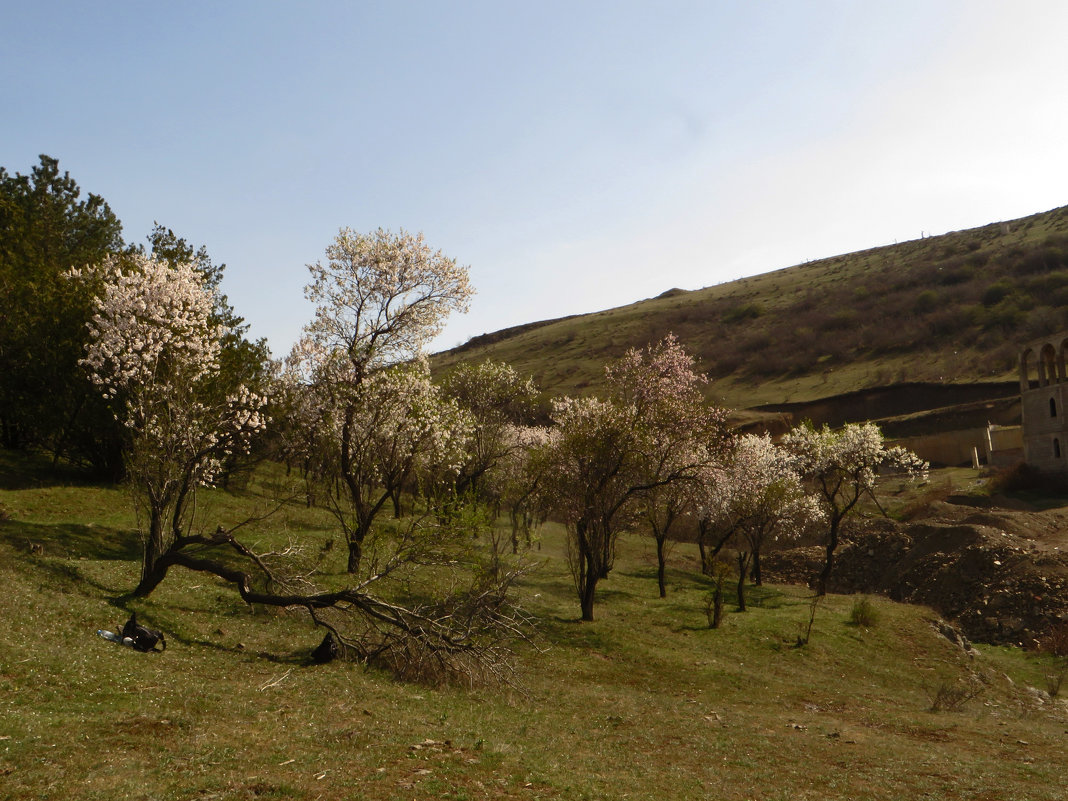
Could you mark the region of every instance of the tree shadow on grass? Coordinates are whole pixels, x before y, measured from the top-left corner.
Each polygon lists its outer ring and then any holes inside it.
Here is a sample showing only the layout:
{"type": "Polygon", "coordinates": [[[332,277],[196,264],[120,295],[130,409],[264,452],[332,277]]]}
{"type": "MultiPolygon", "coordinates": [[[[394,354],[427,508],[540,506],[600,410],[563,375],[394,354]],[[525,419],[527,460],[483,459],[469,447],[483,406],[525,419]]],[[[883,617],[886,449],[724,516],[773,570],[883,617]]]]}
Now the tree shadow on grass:
{"type": "Polygon", "coordinates": [[[116,595],[121,591],[118,587],[104,583],[80,570],[77,562],[44,558],[46,559],[34,559],[33,570],[50,577],[49,586],[53,590],[79,594],[86,597],[95,598],[104,597],[110,605],[125,610],[125,606],[115,600],[116,595]]]}
{"type": "Polygon", "coordinates": [[[100,485],[99,480],[94,477],[90,471],[64,463],[53,464],[50,458],[40,455],[0,449],[0,490],[18,490],[57,486],[73,486],[100,485]]]}
{"type": "Polygon", "coordinates": [[[142,556],[142,544],[137,534],[132,531],[102,526],[68,523],[42,524],[8,520],[0,522],[0,542],[5,542],[17,550],[47,556],[59,556],[78,559],[137,561],[142,556]]]}

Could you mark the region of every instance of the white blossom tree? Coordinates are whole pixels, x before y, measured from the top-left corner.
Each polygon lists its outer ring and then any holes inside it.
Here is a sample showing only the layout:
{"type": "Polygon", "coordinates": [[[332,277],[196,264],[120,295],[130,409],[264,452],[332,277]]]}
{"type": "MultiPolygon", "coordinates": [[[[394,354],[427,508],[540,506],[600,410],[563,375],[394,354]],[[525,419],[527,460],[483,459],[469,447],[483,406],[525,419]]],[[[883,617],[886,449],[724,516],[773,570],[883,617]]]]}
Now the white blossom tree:
{"type": "MultiPolygon", "coordinates": [[[[335,393],[344,393],[343,403],[330,405],[319,418],[325,429],[326,449],[318,466],[330,507],[341,526],[349,548],[348,569],[351,574],[358,571],[365,544],[375,521],[389,500],[397,497],[407,482],[447,482],[458,473],[465,459],[473,425],[469,415],[432,383],[425,360],[375,370],[358,384],[335,387],[335,393]],[[343,481],[334,480],[339,473],[343,481]]],[[[425,494],[432,495],[435,488],[424,485],[425,494]]]]}
{"type": "Polygon", "coordinates": [[[371,523],[387,499],[394,498],[412,469],[419,446],[431,448],[455,435],[465,435],[469,425],[450,432],[448,421],[432,417],[450,414],[443,404],[427,400],[433,393],[424,377],[413,381],[413,372],[395,371],[380,379],[375,374],[421,357],[424,345],[440,331],[451,311],[465,311],[473,293],[466,268],[427,246],[421,234],[393,233],[380,229],[366,236],[343,228],[326,251],[327,261],[309,265],[312,280],[304,292],[316,306],[315,313],[289,358],[290,375],[307,386],[313,400],[315,425],[307,435],[325,448],[318,453],[318,473],[325,486],[340,486],[348,497],[334,496],[336,512],[343,524],[349,548],[349,571],[357,572],[371,523]],[[376,480],[385,494],[369,489],[376,480]]]}
{"type": "Polygon", "coordinates": [[[630,417],[616,404],[594,398],[564,398],[554,401],[552,416],[555,427],[546,448],[551,467],[548,471],[546,501],[555,516],[565,524],[568,534],[568,560],[579,597],[582,621],[592,621],[596,586],[612,569],[618,535],[637,519],[637,510],[632,500],[639,488],[636,483],[638,455],[636,433],[630,417]]]}
{"type": "Polygon", "coordinates": [[[824,596],[833,566],[843,520],[855,510],[861,498],[866,494],[874,495],[877,478],[881,471],[897,472],[914,477],[924,477],[929,465],[912,452],[900,447],[886,448],[881,430],[871,422],[861,424],[850,423],[835,431],[824,425],[820,430],[809,424],[796,427],[783,438],[782,445],[791,453],[798,471],[815,489],[828,524],[825,564],[817,581],[817,593],[824,596]]]}
{"type": "Polygon", "coordinates": [[[824,518],[824,514],[816,497],[807,493],[790,454],[772,442],[769,435],[747,435],[740,437],[722,463],[710,468],[700,511],[710,528],[718,534],[718,546],[733,540],[738,559],[737,599],[740,610],[746,609],[744,590],[746,576],[751,570],[754,582],[760,584],[760,554],[767,543],[795,537],[824,518]]]}
{"type": "Polygon", "coordinates": [[[357,384],[370,369],[409,360],[421,353],[425,345],[441,331],[450,312],[465,312],[474,291],[469,282],[467,268],[426,245],[422,233],[413,235],[401,229],[396,235],[381,228],[366,236],[344,227],[326,250],[327,262],[308,265],[312,278],[304,293],[316,306],[314,318],[305,328],[305,335],[320,358],[339,358],[349,363],[349,379],[357,384]]]}
{"type": "Polygon", "coordinates": [[[514,451],[523,447],[522,438],[514,436],[518,428],[525,427],[535,413],[537,390],[532,378],[524,378],[508,364],[486,360],[481,362],[461,364],[445,375],[441,383],[443,390],[470,414],[473,424],[467,455],[457,477],[456,490],[459,495],[470,493],[486,501],[496,501],[493,490],[496,484],[493,474],[514,451]]]}
{"type": "Polygon", "coordinates": [[[546,448],[552,437],[551,429],[545,426],[511,426],[502,431],[503,438],[509,447],[490,477],[491,491],[507,511],[510,520],[512,552],[518,555],[521,533],[527,548],[531,548],[534,529],[544,520],[545,505],[542,500],[551,467],[546,448]]]}
{"type": "Polygon", "coordinates": [[[135,592],[146,595],[162,580],[175,554],[190,543],[191,507],[197,487],[213,483],[227,457],[247,448],[251,437],[265,428],[264,398],[243,386],[223,393],[216,382],[224,328],[212,320],[215,300],[202,275],[188,263],[165,264],[142,255],[110,258],[89,272],[71,271],[72,278],[92,279],[102,287],[89,328],[89,341],[83,362],[100,391],[117,405],[117,416],[130,434],[126,467],[146,524],[141,580],[135,592]]]}

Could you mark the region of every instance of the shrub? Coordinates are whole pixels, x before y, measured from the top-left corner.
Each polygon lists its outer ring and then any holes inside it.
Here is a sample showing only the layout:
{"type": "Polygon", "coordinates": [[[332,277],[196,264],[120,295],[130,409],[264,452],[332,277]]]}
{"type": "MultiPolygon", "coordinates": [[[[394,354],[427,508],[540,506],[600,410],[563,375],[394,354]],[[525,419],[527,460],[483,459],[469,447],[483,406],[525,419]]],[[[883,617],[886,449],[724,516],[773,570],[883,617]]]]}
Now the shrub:
{"type": "Polygon", "coordinates": [[[1040,643],[1040,649],[1045,653],[1051,656],[1053,661],[1053,669],[1046,677],[1048,694],[1052,697],[1057,697],[1068,673],[1068,623],[1062,623],[1053,627],[1048,634],[1040,643]]]}
{"type": "Polygon", "coordinates": [[[759,303],[748,303],[734,308],[723,314],[723,322],[728,323],[733,323],[757,318],[763,315],[765,310],[759,303]]]}
{"type": "Polygon", "coordinates": [[[926,290],[918,294],[914,302],[914,312],[922,314],[932,311],[938,307],[939,303],[939,296],[937,292],[933,290],[926,290]]]}
{"type": "Polygon", "coordinates": [[[867,628],[872,628],[878,623],[879,615],[877,608],[870,598],[866,597],[862,597],[854,600],[850,615],[850,624],[867,628]]]}
{"type": "Polygon", "coordinates": [[[1060,473],[1053,473],[1040,470],[1021,461],[1013,465],[993,472],[987,482],[986,487],[990,493],[1009,492],[1036,492],[1053,495],[1068,495],[1068,477],[1060,473]]]}
{"type": "Polygon", "coordinates": [[[1010,295],[1014,290],[1013,284],[1006,280],[1001,280],[987,287],[982,296],[982,301],[983,305],[988,307],[995,306],[1010,295]]]}
{"type": "Polygon", "coordinates": [[[966,680],[943,680],[934,690],[928,689],[928,694],[931,700],[930,712],[938,712],[944,711],[951,712],[960,711],[966,703],[982,694],[986,690],[983,684],[977,677],[973,676],[966,680]]]}

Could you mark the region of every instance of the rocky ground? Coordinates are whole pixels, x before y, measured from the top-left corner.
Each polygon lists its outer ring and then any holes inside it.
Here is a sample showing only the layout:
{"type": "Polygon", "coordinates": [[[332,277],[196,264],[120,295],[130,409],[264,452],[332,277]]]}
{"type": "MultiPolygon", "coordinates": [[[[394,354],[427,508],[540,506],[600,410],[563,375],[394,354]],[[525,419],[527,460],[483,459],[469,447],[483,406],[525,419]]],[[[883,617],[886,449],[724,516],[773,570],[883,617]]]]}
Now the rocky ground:
{"type": "MultiPolygon", "coordinates": [[[[835,592],[883,593],[895,600],[928,605],[955,622],[968,638],[983,642],[1037,647],[1060,624],[1068,625],[1068,507],[1039,510],[1012,499],[953,496],[944,501],[934,501],[904,522],[883,518],[853,521],[843,538],[829,590],[835,592]]],[[[819,547],[803,547],[767,554],[761,561],[766,580],[807,583],[820,569],[825,551],[819,547]]]]}

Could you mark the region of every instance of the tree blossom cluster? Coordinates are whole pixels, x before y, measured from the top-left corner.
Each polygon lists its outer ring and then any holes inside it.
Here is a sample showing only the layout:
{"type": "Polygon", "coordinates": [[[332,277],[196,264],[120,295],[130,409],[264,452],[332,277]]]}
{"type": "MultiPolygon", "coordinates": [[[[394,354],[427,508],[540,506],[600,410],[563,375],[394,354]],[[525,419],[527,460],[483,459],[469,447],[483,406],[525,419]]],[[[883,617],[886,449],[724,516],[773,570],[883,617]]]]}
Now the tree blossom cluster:
{"type": "MultiPolygon", "coordinates": [[[[90,369],[92,380],[113,398],[121,390],[168,381],[195,382],[217,367],[222,329],[210,322],[215,299],[204,290],[202,278],[190,264],[181,263],[173,266],[139,255],[121,257],[111,256],[95,270],[104,282],[103,292],[96,300],[96,311],[89,325],[89,343],[83,363],[90,369]]],[[[81,278],[83,271],[71,271],[72,277],[81,278]]]]}
{"type": "MultiPolygon", "coordinates": [[[[102,287],[89,328],[89,339],[83,364],[104,395],[122,402],[121,419],[134,436],[135,448],[147,459],[149,453],[166,453],[168,459],[179,459],[200,483],[209,483],[217,473],[222,460],[236,449],[246,448],[250,438],[266,426],[265,397],[242,385],[220,395],[216,380],[225,328],[213,322],[214,299],[201,274],[188,263],[166,264],[140,254],[110,258],[92,271],[102,287]]],[[[89,277],[81,271],[71,271],[72,278],[89,277]]]]}
{"type": "Polygon", "coordinates": [[[825,518],[816,497],[808,492],[803,483],[795,460],[787,451],[773,443],[769,435],[742,435],[722,461],[709,469],[700,512],[718,528],[739,533],[755,546],[767,537],[775,540],[793,538],[825,518]]]}
{"type": "Polygon", "coordinates": [[[886,447],[882,433],[874,423],[867,422],[862,424],[850,424],[834,431],[825,426],[821,429],[803,425],[792,430],[783,439],[783,445],[792,455],[798,470],[804,475],[814,478],[831,493],[836,487],[855,486],[862,492],[872,490],[881,471],[899,472],[923,477],[928,467],[927,463],[903,447],[886,447]]]}
{"type": "Polygon", "coordinates": [[[342,353],[356,365],[388,364],[404,361],[421,352],[424,345],[440,332],[448,315],[454,311],[465,311],[474,292],[469,281],[467,268],[428,246],[421,233],[414,235],[402,229],[396,234],[381,228],[370,234],[362,234],[344,227],[326,250],[327,262],[308,265],[313,281],[306,287],[305,295],[316,307],[314,319],[306,326],[306,335],[326,351],[342,353]]]}

